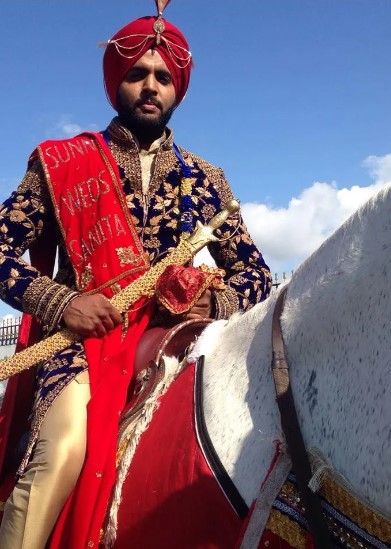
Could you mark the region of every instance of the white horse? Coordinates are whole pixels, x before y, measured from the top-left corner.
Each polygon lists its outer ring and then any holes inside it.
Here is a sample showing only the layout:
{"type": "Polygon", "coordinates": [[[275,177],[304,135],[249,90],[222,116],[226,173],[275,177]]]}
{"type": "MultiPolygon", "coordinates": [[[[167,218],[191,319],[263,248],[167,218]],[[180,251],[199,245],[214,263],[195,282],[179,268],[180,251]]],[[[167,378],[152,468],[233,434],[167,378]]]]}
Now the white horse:
{"type": "MultiPolygon", "coordinates": [[[[282,321],[283,336],[291,369],[292,388],[306,447],[318,448],[337,471],[345,477],[357,495],[391,517],[391,185],[376,195],[344,224],[295,272],[289,285],[282,321]]],[[[282,438],[271,370],[271,321],[277,292],[269,300],[256,306],[246,314],[212,324],[205,330],[193,351],[193,356],[205,355],[204,388],[204,411],[209,434],[220,458],[245,501],[250,505],[257,495],[257,481],[264,479],[274,451],[273,440],[282,438]]]]}
{"type": "MultiPolygon", "coordinates": [[[[343,476],[354,494],[373,508],[380,510],[387,519],[391,519],[391,257],[391,185],[376,195],[341,227],[295,272],[289,284],[282,320],[282,331],[291,370],[292,389],[306,447],[319,450],[332,468],[343,476]]],[[[189,361],[204,355],[203,390],[205,424],[215,450],[244,501],[250,506],[256,499],[275,453],[275,440],[283,440],[271,369],[271,320],[278,291],[270,298],[243,315],[237,314],[228,321],[218,321],[207,327],[192,350],[189,361]]],[[[123,469],[116,501],[120,505],[120,491],[133,488],[127,485],[123,469]]],[[[127,468],[133,457],[128,457],[127,468]]]]}

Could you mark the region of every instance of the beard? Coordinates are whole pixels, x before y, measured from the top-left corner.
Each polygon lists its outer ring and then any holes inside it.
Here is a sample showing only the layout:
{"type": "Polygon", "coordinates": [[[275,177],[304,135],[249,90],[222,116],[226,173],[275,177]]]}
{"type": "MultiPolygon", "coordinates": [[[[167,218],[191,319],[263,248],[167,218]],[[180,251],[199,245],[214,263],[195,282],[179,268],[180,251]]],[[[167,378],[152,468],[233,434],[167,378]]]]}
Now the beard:
{"type": "MultiPolygon", "coordinates": [[[[175,109],[175,104],[162,113],[157,117],[150,117],[147,115],[138,113],[136,110],[139,102],[136,102],[134,108],[131,107],[123,101],[121,95],[118,93],[117,104],[117,112],[122,124],[129,129],[139,142],[152,142],[162,136],[163,132],[171,117],[175,109]]],[[[157,104],[161,109],[161,103],[157,104]]]]}

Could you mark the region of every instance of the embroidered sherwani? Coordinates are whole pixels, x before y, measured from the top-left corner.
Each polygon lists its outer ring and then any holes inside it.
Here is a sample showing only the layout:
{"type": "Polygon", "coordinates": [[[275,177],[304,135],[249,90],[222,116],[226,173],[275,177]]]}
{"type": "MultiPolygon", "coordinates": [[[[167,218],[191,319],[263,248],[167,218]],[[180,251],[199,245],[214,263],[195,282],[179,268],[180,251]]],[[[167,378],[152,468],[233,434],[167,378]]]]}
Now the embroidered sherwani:
{"type": "MultiPolygon", "coordinates": [[[[5,302],[21,311],[36,315],[41,321],[45,333],[57,329],[58,320],[66,305],[81,289],[81,281],[76,281],[55,217],[51,200],[45,181],[43,167],[38,159],[32,164],[17,191],[0,208],[0,295],[5,302]],[[32,245],[44,246],[47,235],[55,236],[58,246],[58,272],[54,280],[42,275],[22,259],[22,254],[32,245]]],[[[181,166],[173,149],[173,134],[168,130],[156,149],[151,151],[153,161],[143,158],[149,152],[140,151],[130,132],[115,118],[105,132],[109,146],[119,169],[127,204],[137,231],[152,265],[178,244],[179,238],[181,166]]],[[[260,253],[252,241],[244,224],[233,218],[225,223],[217,233],[220,241],[210,245],[209,249],[218,267],[224,269],[227,289],[214,291],[215,318],[226,318],[236,310],[246,310],[266,297],[270,291],[271,277],[260,253]]],[[[43,418],[54,399],[69,382],[87,367],[83,344],[77,342],[71,348],[57,354],[38,368],[37,386],[29,445],[18,472],[22,473],[31,453],[43,418]]],[[[232,193],[222,171],[182,148],[181,152],[186,163],[192,166],[193,184],[191,192],[193,225],[198,220],[205,224],[232,198],[232,193]]],[[[56,162],[65,162],[67,152],[60,141],[54,157],[56,162]]]]}

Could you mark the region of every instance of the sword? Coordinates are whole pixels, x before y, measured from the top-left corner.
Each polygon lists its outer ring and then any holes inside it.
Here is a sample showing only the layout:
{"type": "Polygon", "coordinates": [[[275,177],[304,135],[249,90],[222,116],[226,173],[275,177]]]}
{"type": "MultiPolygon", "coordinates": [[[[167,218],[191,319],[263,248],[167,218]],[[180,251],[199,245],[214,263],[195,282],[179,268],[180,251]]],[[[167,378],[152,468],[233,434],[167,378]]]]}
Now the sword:
{"type": "MultiPolygon", "coordinates": [[[[219,240],[212,233],[223,224],[229,216],[239,210],[239,203],[235,200],[230,200],[222,211],[212,218],[208,225],[204,226],[198,220],[194,232],[187,238],[182,237],[177,247],[164,258],[109,300],[121,313],[126,313],[132,304],[136,303],[141,297],[151,298],[154,294],[156,282],[168,265],[187,263],[199,251],[210,242],[219,240]]],[[[4,380],[51,358],[56,353],[68,347],[82,338],[67,329],[63,329],[55,334],[7,358],[0,361],[0,381],[4,380]]]]}

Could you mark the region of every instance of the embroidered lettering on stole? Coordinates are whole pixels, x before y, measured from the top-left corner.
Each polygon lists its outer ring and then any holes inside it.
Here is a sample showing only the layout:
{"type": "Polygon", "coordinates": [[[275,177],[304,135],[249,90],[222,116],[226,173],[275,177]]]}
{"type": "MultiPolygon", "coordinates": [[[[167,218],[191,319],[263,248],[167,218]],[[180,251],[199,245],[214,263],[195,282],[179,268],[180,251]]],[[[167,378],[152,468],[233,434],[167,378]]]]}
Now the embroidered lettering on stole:
{"type": "Polygon", "coordinates": [[[148,260],[138,236],[127,207],[116,163],[108,147],[100,134],[84,133],[71,139],[59,141],[46,141],[39,146],[36,151],[42,163],[57,218],[76,277],[79,290],[83,292],[93,291],[123,281],[128,277],[132,278],[149,267],[148,260]]]}

